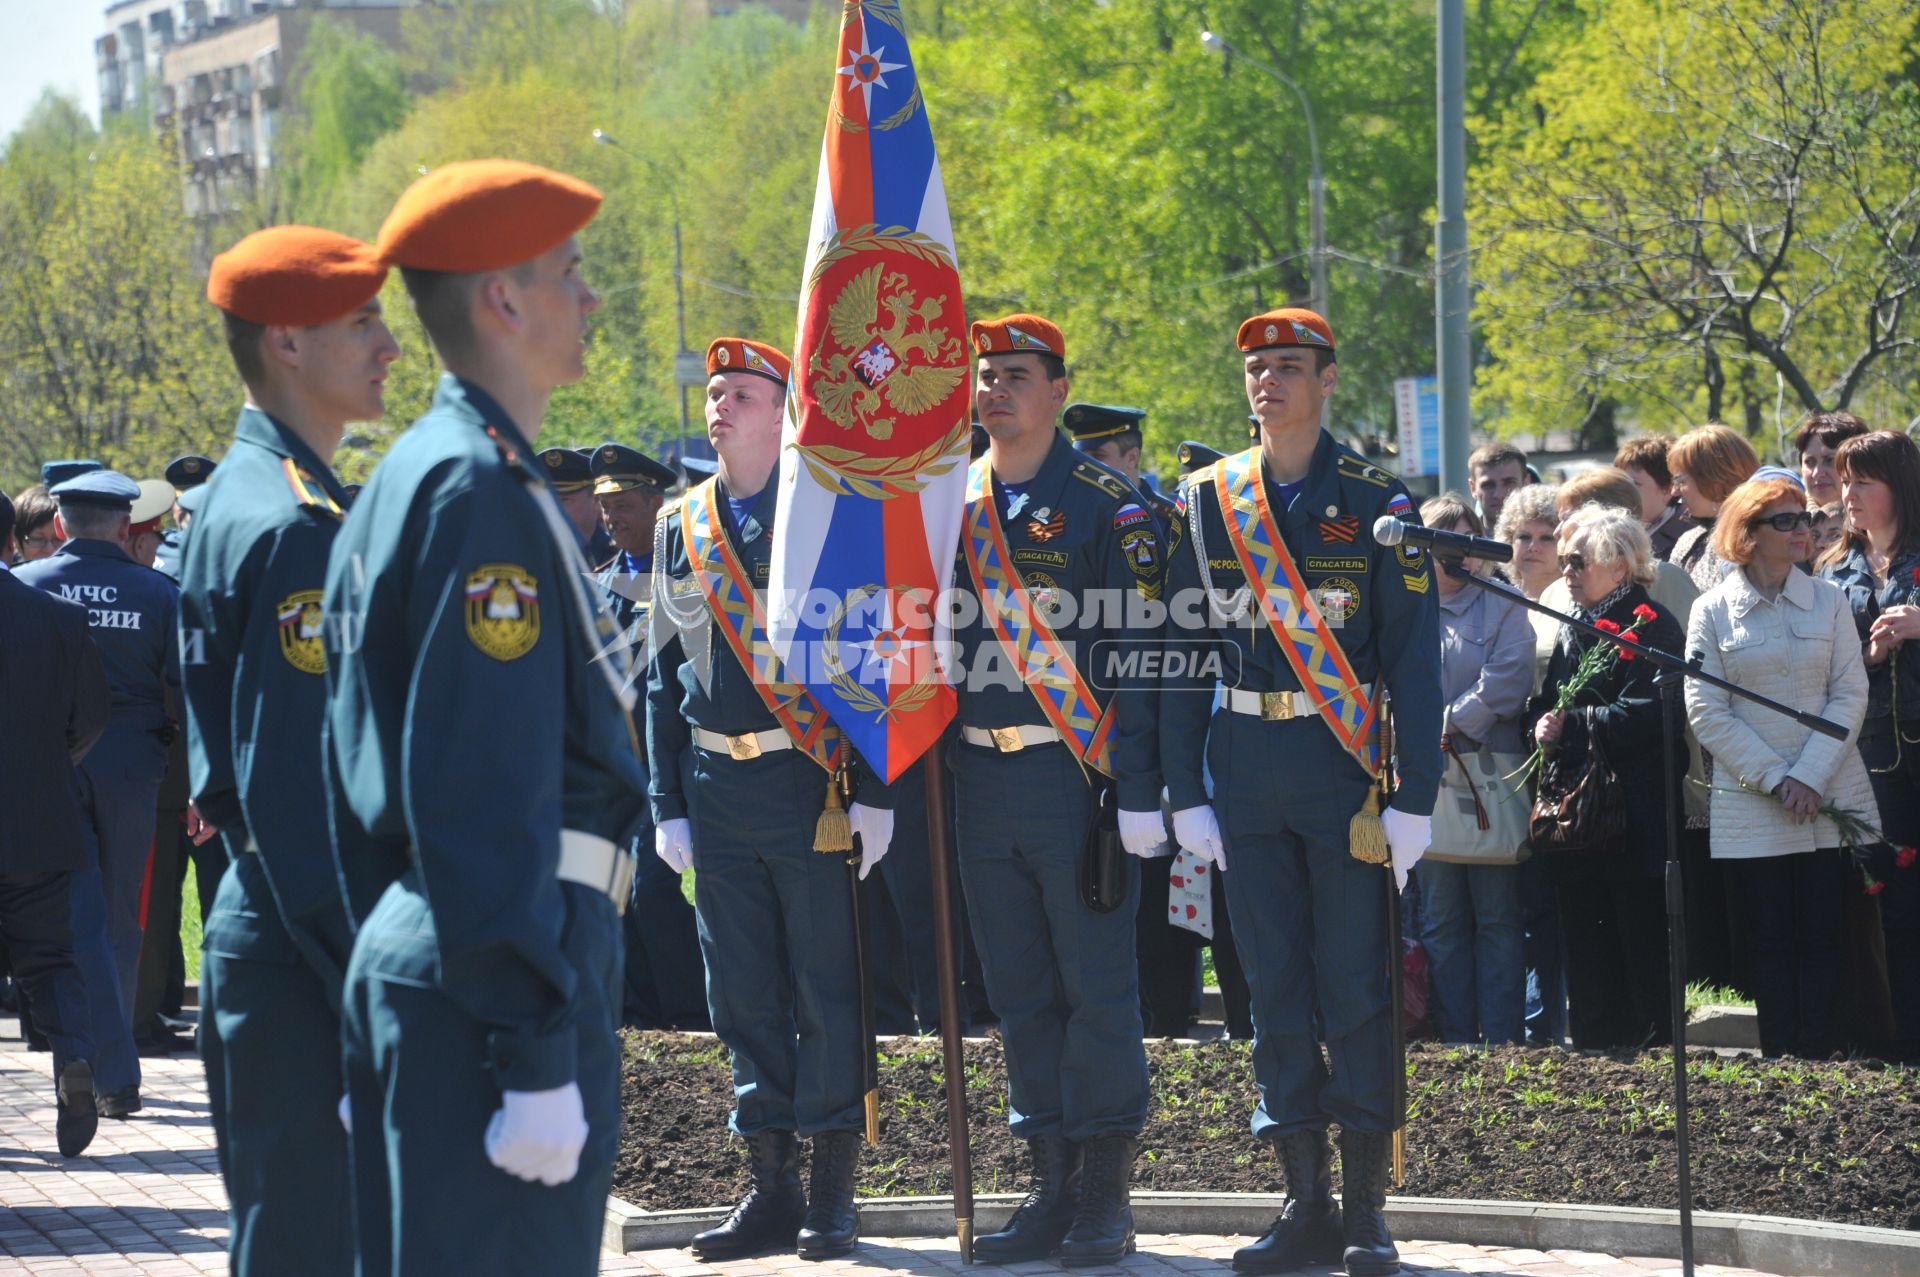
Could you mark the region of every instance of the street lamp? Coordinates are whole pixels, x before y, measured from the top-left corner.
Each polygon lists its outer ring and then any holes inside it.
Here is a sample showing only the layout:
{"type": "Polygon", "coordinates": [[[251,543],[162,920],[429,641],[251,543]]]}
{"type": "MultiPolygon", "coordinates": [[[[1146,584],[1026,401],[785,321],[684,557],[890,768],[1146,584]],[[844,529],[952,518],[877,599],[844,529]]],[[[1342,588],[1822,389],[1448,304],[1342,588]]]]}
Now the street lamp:
{"type": "Polygon", "coordinates": [[[662,179],[669,196],[672,220],[678,351],[675,360],[675,377],[680,403],[681,439],[685,440],[691,434],[689,405],[686,392],[690,383],[683,372],[688,356],[692,354],[687,345],[680,213],[677,195],[677,180],[655,161],[644,155],[628,150],[602,129],[595,127],[591,135],[596,142],[613,148],[629,159],[642,163],[662,179]]]}
{"type": "Polygon", "coordinates": [[[1203,47],[1225,59],[1236,57],[1264,71],[1293,92],[1299,100],[1306,125],[1310,150],[1311,302],[1313,311],[1330,320],[1328,310],[1330,299],[1327,275],[1327,247],[1325,231],[1325,185],[1312,105],[1306,94],[1294,80],[1266,61],[1243,52],[1212,31],[1204,30],[1199,34],[1203,47]]]}

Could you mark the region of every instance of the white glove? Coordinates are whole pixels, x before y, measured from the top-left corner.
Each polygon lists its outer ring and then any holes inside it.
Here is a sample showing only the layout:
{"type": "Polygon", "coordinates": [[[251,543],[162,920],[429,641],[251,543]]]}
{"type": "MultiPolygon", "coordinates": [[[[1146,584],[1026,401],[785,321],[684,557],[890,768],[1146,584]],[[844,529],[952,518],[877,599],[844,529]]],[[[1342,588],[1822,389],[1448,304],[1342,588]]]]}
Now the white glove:
{"type": "Polygon", "coordinates": [[[1221,871],[1226,871],[1227,865],[1223,839],[1217,819],[1211,805],[1202,805],[1173,812],[1174,839],[1182,849],[1210,861],[1221,871]]]}
{"type": "Polygon", "coordinates": [[[565,1086],[538,1092],[503,1091],[501,1108],[492,1116],[485,1134],[485,1147],[490,1161],[497,1167],[522,1180],[556,1186],[570,1181],[578,1171],[580,1155],[589,1131],[578,1084],[569,1081],[565,1086]]]}
{"type": "Polygon", "coordinates": [[[664,820],[656,827],[655,840],[655,850],[660,859],[677,873],[683,873],[692,866],[692,854],[690,821],[685,818],[664,820]]]}
{"type": "Polygon", "coordinates": [[[1389,805],[1382,815],[1382,825],[1389,847],[1392,866],[1399,888],[1405,890],[1409,873],[1431,844],[1432,828],[1431,817],[1411,815],[1389,805]]]}
{"type": "Polygon", "coordinates": [[[859,839],[862,854],[858,878],[863,881],[870,871],[885,855],[892,839],[894,827],[894,811],[864,806],[856,801],[848,810],[849,823],[855,836],[859,839]]]}
{"type": "Polygon", "coordinates": [[[337,1107],[337,1116],[344,1129],[350,1135],[352,1131],[350,1095],[342,1094],[337,1107]]]}
{"type": "Polygon", "coordinates": [[[1138,812],[1120,809],[1118,813],[1118,828],[1123,847],[1129,853],[1143,859],[1155,858],[1163,854],[1172,854],[1168,846],[1164,821],[1158,808],[1148,812],[1138,812]]]}

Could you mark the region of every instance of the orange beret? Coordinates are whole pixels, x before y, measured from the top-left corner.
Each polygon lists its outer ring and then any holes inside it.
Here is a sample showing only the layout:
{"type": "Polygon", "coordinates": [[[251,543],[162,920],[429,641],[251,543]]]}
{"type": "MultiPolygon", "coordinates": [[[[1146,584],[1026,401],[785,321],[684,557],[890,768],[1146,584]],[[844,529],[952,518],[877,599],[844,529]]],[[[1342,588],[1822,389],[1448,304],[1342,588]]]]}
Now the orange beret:
{"type": "Polygon", "coordinates": [[[532,260],[566,242],[593,219],[603,199],[601,191],[575,178],[526,163],[504,160],[480,160],[449,163],[427,173],[402,193],[379,231],[378,246],[382,259],[390,265],[448,273],[474,273],[500,270],[532,260]]]}
{"type": "Polygon", "coordinates": [[[739,338],[723,337],[712,342],[707,350],[706,364],[709,375],[736,372],[754,373],[775,381],[784,387],[788,382],[791,366],[789,358],[779,350],[767,344],[739,338]]]}
{"type": "Polygon", "coordinates": [[[1252,351],[1279,346],[1306,346],[1324,348],[1331,352],[1335,345],[1332,332],[1325,319],[1315,312],[1305,308],[1289,307],[1270,311],[1246,320],[1239,329],[1237,343],[1242,351],[1252,351]]]}
{"type": "Polygon", "coordinates": [[[207,284],[207,298],[223,311],[255,324],[300,327],[326,323],[351,313],[377,295],[388,273],[372,245],[331,231],[298,225],[283,225],[252,233],[213,260],[207,284]]]}
{"type": "Polygon", "coordinates": [[[1050,321],[1031,314],[1016,313],[995,321],[975,321],[970,328],[970,338],[976,352],[982,354],[1031,352],[1051,354],[1065,360],[1066,350],[1063,336],[1059,328],[1050,321]]]}

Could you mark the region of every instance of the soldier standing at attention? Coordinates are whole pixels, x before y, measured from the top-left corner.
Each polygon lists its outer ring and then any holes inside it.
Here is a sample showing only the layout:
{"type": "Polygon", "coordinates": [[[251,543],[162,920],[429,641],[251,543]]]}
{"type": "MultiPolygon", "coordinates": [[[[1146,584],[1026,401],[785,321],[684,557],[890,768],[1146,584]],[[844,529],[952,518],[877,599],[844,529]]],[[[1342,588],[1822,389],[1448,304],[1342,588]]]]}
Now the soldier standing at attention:
{"type": "Polygon", "coordinates": [[[100,1116],[123,1119],[142,1108],[139,1066],[132,1043],[131,1018],[142,938],[140,903],[155,827],[159,787],[166,768],[166,747],[177,727],[167,715],[167,697],[178,688],[177,587],[167,577],[134,561],[129,553],[132,508],[141,491],[133,479],[97,467],[49,487],[58,507],[54,528],[64,540],[56,554],[15,569],[20,581],[83,605],[112,691],[112,712],[106,729],[79,766],[88,855],[88,867],[74,876],[72,900],[76,955],[85,982],[95,1048],[94,1067],[100,1116]]]}
{"type": "Polygon", "coordinates": [[[1397,723],[1399,790],[1379,818],[1400,880],[1426,849],[1439,776],[1441,712],[1437,608],[1425,555],[1374,544],[1370,528],[1381,514],[1416,519],[1406,488],[1321,429],[1321,411],[1337,379],[1333,335],[1319,314],[1292,308],[1252,317],[1239,329],[1246,393],[1260,427],[1257,446],[1195,472],[1187,482],[1188,551],[1173,557],[1171,641],[1188,651],[1225,653],[1239,685],[1165,692],[1161,699],[1161,751],[1179,845],[1232,871],[1232,932],[1252,990],[1255,1072],[1262,1100],[1251,1121],[1254,1135],[1277,1143],[1290,1201],[1267,1233],[1233,1258],[1239,1272],[1272,1272],[1341,1261],[1357,1277],[1400,1271],[1384,1218],[1394,1060],[1389,1006],[1386,873],[1353,856],[1349,828],[1369,801],[1380,765],[1376,721],[1385,692],[1397,723]],[[1331,1197],[1327,1126],[1341,1125],[1345,1220],[1331,1197]],[[1332,1059],[1329,1077],[1316,1025],[1332,1059]]]}
{"type": "Polygon", "coordinates": [[[379,293],[387,274],[372,246],[330,231],[283,225],[250,235],[214,259],[208,282],[246,398],[230,450],[203,496],[182,569],[181,621],[192,790],[198,811],[217,830],[232,859],[205,922],[200,1042],[208,1073],[210,1113],[231,1205],[234,1274],[351,1274],[354,1263],[347,1137],[336,1114],[345,1086],[339,1053],[341,988],[352,939],[328,843],[321,749],[326,697],[321,603],[328,553],[343,520],[343,492],[329,465],[349,423],[382,416],[387,369],[401,353],[382,318],[379,293]]]}
{"type": "Polygon", "coordinates": [[[626,708],[625,653],[604,648],[613,626],[590,598],[585,563],[533,450],[552,391],[582,377],[589,316],[600,300],[583,279],[576,235],[598,211],[600,192],[570,177],[513,161],[447,163],[411,185],[388,216],[377,242],[384,262],[397,266],[444,369],[430,410],[397,440],[362,492],[334,544],[327,577],[329,770],[336,849],[352,912],[383,888],[358,928],[346,978],[343,1013],[361,1273],[401,1277],[594,1273],[619,1130],[618,1012],[620,917],[633,869],[627,848],[642,816],[644,786],[626,708]]]}
{"type": "Polygon", "coordinates": [[[1110,677],[1117,655],[1159,635],[1144,614],[1160,594],[1165,566],[1160,535],[1138,492],[1119,473],[1078,453],[1057,426],[1068,390],[1065,341],[1054,323],[1017,313],[969,330],[978,359],[973,403],[991,444],[970,468],[956,584],[979,601],[973,619],[956,624],[960,742],[950,757],[956,784],[958,865],[988,992],[1005,1043],[1010,1127],[1033,1154],[1033,1188],[1005,1230],[978,1238],[976,1253],[986,1262],[1007,1263],[1059,1255],[1069,1265],[1109,1264],[1134,1248],[1128,1183],[1148,1096],[1135,949],[1138,874],[1128,859],[1115,895],[1095,908],[1084,896],[1082,873],[1096,814],[1117,804],[1120,839],[1134,856],[1151,856],[1164,840],[1150,688],[1110,677]]]}
{"type": "MultiPolygon", "coordinates": [[[[858,1234],[853,1198],[863,1120],[857,969],[852,904],[844,856],[815,851],[816,828],[826,807],[839,805],[835,776],[854,759],[819,705],[771,653],[756,592],[767,587],[779,514],[776,470],[790,361],[763,343],[722,337],[709,346],[706,420],[719,471],[662,512],[656,534],[652,656],[647,679],[647,735],[657,855],[675,872],[697,867],[695,902],[713,1029],[731,1052],[736,1105],[729,1124],[749,1144],[752,1186],[722,1224],[693,1238],[694,1255],[710,1263],[793,1246],[803,1258],[824,1259],[850,1252],[858,1234]],[[800,1191],[798,1137],[811,1138],[810,1194],[800,1191]]],[[[888,790],[869,773],[848,816],[863,845],[862,877],[885,854],[893,831],[888,790]]]]}
{"type": "MultiPolygon", "coordinates": [[[[682,893],[680,877],[653,853],[653,825],[649,816],[636,835],[638,858],[631,898],[624,917],[625,945],[623,1019],[630,1026],[643,1029],[709,1030],[711,1026],[705,999],[705,978],[693,910],[682,893]]],[[[595,569],[623,642],[636,661],[641,660],[647,635],[656,527],[666,491],[677,483],[676,472],[633,448],[608,441],[591,452],[592,491],[614,553],[595,569]]]]}

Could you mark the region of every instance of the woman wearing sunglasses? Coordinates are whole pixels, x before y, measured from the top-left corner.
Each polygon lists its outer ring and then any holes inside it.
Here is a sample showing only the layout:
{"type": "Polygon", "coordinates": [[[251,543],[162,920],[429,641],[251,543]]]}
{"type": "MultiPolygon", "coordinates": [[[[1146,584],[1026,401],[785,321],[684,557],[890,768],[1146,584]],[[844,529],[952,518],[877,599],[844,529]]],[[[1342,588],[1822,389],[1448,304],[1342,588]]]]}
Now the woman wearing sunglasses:
{"type": "MultiPolygon", "coordinates": [[[[1685,688],[1689,722],[1717,763],[1711,802],[1711,855],[1726,864],[1729,897],[1745,941],[1763,1054],[1823,1058],[1838,1046],[1837,1013],[1846,891],[1858,888],[1837,828],[1822,810],[1832,805],[1877,824],[1876,800],[1858,749],[1706,683],[1690,679],[1685,688]]],[[[1740,485],[1722,503],[1715,523],[1713,552],[1734,567],[1693,609],[1686,648],[1706,672],[1857,732],[1867,710],[1867,678],[1846,597],[1835,585],[1810,577],[1797,566],[1811,558],[1811,518],[1801,486],[1787,477],[1762,477],[1740,485]]]]}
{"type": "MultiPolygon", "coordinates": [[[[1884,836],[1895,848],[1920,844],[1920,504],[1920,451],[1906,435],[1892,431],[1876,431],[1843,440],[1834,458],[1849,528],[1843,541],[1819,560],[1820,575],[1840,588],[1848,600],[1865,666],[1869,693],[1858,745],[1878,798],[1884,836]]],[[[1904,871],[1880,865],[1877,874],[1886,886],[1878,898],[1885,936],[1885,956],[1892,1003],[1895,1054],[1920,1059],[1920,866],[1904,871]]]]}

